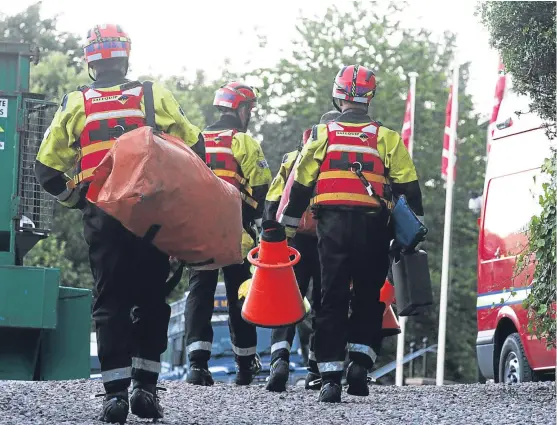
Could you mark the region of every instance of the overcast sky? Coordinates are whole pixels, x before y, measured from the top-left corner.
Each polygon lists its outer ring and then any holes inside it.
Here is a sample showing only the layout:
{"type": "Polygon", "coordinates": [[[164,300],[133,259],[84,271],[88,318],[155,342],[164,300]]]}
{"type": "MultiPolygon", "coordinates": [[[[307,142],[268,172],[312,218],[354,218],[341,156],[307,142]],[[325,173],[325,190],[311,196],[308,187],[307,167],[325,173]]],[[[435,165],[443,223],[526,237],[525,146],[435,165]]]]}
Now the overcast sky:
{"type": "MultiPolygon", "coordinates": [[[[289,51],[291,38],[295,35],[295,22],[300,13],[306,15],[318,14],[330,4],[350,7],[351,0],[282,0],[275,2],[260,0],[208,0],[195,2],[172,0],[158,0],[145,2],[149,5],[143,8],[138,0],[98,0],[81,2],[76,0],[43,0],[43,13],[45,18],[59,13],[59,29],[84,35],[88,28],[97,23],[112,22],[121,24],[129,34],[133,41],[132,64],[134,77],[140,74],[171,75],[185,72],[192,73],[198,68],[207,70],[210,76],[218,76],[218,70],[226,56],[233,59],[233,65],[240,68],[246,59],[250,59],[254,66],[271,65],[280,58],[281,50],[289,51]],[[257,49],[257,39],[252,32],[255,25],[267,37],[269,46],[262,52],[257,49]],[[238,61],[234,59],[240,51],[242,56],[238,61]]],[[[488,33],[474,16],[475,0],[446,1],[440,0],[410,0],[410,5],[401,16],[402,21],[410,26],[426,28],[439,35],[448,30],[458,33],[458,44],[462,60],[472,62],[469,90],[473,97],[478,111],[483,115],[490,114],[497,75],[497,53],[488,46],[488,33]]],[[[0,11],[7,14],[17,13],[35,1],[31,0],[0,0],[0,11]]]]}

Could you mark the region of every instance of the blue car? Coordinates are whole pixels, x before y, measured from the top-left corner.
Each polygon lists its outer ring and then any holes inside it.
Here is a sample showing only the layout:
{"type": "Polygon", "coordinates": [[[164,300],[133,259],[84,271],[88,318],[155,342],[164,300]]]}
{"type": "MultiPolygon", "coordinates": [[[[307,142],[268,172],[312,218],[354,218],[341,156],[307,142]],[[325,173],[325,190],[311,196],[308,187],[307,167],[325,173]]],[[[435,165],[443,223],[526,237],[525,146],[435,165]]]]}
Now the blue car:
{"type": "MultiPolygon", "coordinates": [[[[236,375],[236,366],[233,352],[228,324],[228,309],[226,297],[224,293],[224,284],[219,282],[215,298],[214,311],[212,319],[213,333],[212,354],[209,363],[209,369],[215,382],[233,383],[236,375]]],[[[188,292],[183,299],[171,304],[171,316],[168,335],[168,347],[162,358],[162,371],[160,378],[164,380],[185,380],[189,364],[185,351],[184,330],[184,320],[185,304],[188,292]]],[[[254,379],[253,384],[264,383],[268,380],[270,372],[271,350],[271,329],[257,327],[257,352],[262,364],[262,369],[254,379]]],[[[289,385],[303,385],[307,371],[298,337],[295,337],[290,356],[290,368],[289,385]]]]}

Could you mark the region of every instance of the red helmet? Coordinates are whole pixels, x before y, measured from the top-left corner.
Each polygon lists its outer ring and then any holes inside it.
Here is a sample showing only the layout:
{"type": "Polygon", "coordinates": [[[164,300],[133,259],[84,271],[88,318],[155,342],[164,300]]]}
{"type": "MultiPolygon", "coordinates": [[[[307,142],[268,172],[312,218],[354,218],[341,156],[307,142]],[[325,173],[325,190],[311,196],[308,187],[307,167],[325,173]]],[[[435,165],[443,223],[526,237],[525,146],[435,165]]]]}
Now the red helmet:
{"type": "Polygon", "coordinates": [[[85,58],[88,64],[95,61],[113,58],[129,58],[131,47],[131,40],[119,25],[108,24],[97,25],[88,31],[87,36],[87,43],[84,49],[85,58]]]}
{"type": "Polygon", "coordinates": [[[376,84],[375,75],[373,71],[365,67],[358,65],[351,65],[349,66],[344,66],[338,73],[335,79],[332,93],[333,101],[333,105],[338,109],[335,99],[340,99],[358,103],[369,104],[374,96],[376,88],[376,84]]]}
{"type": "Polygon", "coordinates": [[[256,102],[257,104],[257,98],[259,94],[256,89],[241,82],[230,82],[220,87],[216,92],[213,103],[214,106],[220,106],[232,109],[237,109],[244,104],[249,103],[252,108],[256,102]]]}

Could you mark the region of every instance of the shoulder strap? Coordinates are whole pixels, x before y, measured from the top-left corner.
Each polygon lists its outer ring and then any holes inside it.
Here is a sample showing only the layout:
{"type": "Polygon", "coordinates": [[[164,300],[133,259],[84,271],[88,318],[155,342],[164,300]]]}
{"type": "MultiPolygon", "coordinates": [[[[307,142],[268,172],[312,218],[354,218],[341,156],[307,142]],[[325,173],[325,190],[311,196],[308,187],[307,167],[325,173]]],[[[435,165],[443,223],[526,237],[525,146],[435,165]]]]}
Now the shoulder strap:
{"type": "Polygon", "coordinates": [[[141,82],[136,80],[132,80],[124,83],[120,85],[120,90],[124,91],[130,89],[141,86],[142,84],[141,82]]]}
{"type": "Polygon", "coordinates": [[[152,87],[154,82],[148,81],[143,82],[145,111],[146,121],[147,126],[149,126],[156,130],[156,124],[154,102],[153,89],[152,87]]]}
{"type": "Polygon", "coordinates": [[[185,263],[181,261],[179,264],[179,266],[176,271],[175,271],[171,277],[169,277],[165,284],[165,291],[166,291],[165,295],[169,297],[170,294],[176,287],[179,284],[182,277],[185,265],[185,263]]]}

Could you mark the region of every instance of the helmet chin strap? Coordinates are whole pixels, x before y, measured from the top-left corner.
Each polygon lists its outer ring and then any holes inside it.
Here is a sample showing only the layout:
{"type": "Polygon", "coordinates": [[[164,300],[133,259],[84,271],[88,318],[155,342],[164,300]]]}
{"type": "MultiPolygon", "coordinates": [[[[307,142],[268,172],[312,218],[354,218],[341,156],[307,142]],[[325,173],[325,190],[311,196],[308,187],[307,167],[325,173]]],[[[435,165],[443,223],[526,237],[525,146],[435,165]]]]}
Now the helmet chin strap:
{"type": "Polygon", "coordinates": [[[88,65],[88,74],[91,79],[91,80],[96,81],[96,78],[92,74],[92,72],[96,74],[89,64],[88,65]]]}

